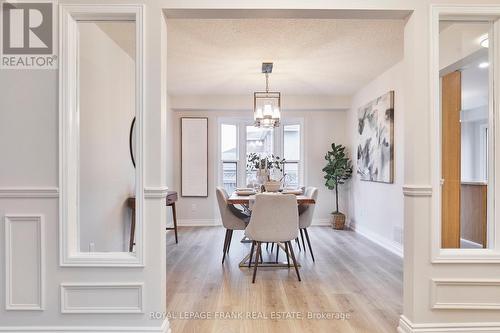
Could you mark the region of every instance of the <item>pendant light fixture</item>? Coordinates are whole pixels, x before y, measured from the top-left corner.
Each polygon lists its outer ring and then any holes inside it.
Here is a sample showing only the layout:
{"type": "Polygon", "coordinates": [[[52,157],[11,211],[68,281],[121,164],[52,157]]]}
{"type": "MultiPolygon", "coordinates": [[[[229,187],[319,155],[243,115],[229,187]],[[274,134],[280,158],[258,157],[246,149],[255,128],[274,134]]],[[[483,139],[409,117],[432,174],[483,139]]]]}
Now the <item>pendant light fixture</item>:
{"type": "Polygon", "coordinates": [[[281,96],[280,92],[273,92],[269,91],[269,76],[272,72],[273,67],[273,63],[262,63],[262,73],[265,74],[266,82],[266,92],[254,92],[254,119],[256,127],[265,127],[263,128],[279,127],[281,115],[281,96]]]}

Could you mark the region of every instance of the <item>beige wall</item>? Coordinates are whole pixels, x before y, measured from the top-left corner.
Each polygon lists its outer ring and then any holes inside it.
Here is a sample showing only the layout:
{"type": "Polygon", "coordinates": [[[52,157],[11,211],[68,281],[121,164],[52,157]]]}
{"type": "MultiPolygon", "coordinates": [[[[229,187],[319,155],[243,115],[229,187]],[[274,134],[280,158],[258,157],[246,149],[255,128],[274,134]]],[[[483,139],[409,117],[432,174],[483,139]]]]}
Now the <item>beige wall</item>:
{"type": "MultiPolygon", "coordinates": [[[[298,118],[304,118],[305,164],[304,185],[318,187],[319,191],[318,204],[316,205],[314,217],[316,223],[328,223],[329,215],[334,209],[334,199],[333,192],[326,189],[324,185],[322,169],[325,163],[324,157],[332,142],[346,144],[347,140],[345,129],[346,116],[347,112],[330,110],[324,111],[284,111],[283,117],[298,118]]],[[[245,111],[181,111],[173,112],[174,130],[174,187],[180,194],[180,118],[186,116],[209,117],[209,198],[180,198],[177,207],[177,213],[180,225],[207,225],[220,224],[219,215],[215,194],[218,178],[217,169],[218,165],[217,154],[218,130],[217,126],[219,117],[225,118],[232,117],[241,118],[247,116],[250,120],[252,116],[251,110],[245,111]]],[[[341,208],[345,210],[347,205],[347,196],[341,190],[341,208]]]]}

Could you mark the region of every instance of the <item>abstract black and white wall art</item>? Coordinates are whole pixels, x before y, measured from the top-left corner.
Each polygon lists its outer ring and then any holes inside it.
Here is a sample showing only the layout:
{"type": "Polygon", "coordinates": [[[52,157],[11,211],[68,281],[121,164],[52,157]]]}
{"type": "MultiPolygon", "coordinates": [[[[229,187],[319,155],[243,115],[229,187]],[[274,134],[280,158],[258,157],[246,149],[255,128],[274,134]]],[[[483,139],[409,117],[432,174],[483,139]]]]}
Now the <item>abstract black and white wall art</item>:
{"type": "Polygon", "coordinates": [[[394,95],[394,91],[390,91],[358,109],[358,137],[357,160],[357,171],[361,180],[377,182],[393,183],[394,165],[394,95]]]}

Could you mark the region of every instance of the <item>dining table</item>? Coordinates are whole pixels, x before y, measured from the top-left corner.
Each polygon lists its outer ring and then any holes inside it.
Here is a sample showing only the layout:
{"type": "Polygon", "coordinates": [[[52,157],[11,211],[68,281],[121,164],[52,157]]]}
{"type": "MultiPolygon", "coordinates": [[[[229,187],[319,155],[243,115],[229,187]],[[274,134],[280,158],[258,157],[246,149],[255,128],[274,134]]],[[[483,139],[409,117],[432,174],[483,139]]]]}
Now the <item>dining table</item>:
{"type": "MultiPolygon", "coordinates": [[[[240,205],[250,212],[251,212],[250,206],[255,200],[255,194],[251,195],[243,195],[233,192],[227,200],[227,203],[233,205],[240,205]]],[[[296,197],[298,206],[303,205],[313,205],[316,203],[314,199],[310,197],[303,194],[297,194],[296,197]]],[[[275,261],[266,261],[262,260],[262,263],[259,264],[259,267],[290,267],[289,262],[275,261]]],[[[248,267],[248,262],[250,258],[250,252],[239,262],[239,267],[248,267]]],[[[285,245],[279,242],[276,242],[277,247],[281,248],[284,254],[285,252],[286,254],[285,245]]],[[[251,243],[252,241],[245,237],[240,241],[243,243],[251,243]]],[[[300,267],[300,263],[298,261],[296,266],[300,267]]],[[[275,195],[279,195],[282,193],[279,192],[275,195]]],[[[256,258],[256,254],[252,257],[256,258]]]]}
{"type": "MultiPolygon", "coordinates": [[[[233,192],[229,197],[227,201],[228,204],[237,205],[243,205],[248,207],[255,199],[255,195],[241,195],[235,192],[233,192]]],[[[299,194],[301,195],[296,195],[298,205],[311,205],[315,204],[315,200],[312,198],[305,195],[299,194]]]]}

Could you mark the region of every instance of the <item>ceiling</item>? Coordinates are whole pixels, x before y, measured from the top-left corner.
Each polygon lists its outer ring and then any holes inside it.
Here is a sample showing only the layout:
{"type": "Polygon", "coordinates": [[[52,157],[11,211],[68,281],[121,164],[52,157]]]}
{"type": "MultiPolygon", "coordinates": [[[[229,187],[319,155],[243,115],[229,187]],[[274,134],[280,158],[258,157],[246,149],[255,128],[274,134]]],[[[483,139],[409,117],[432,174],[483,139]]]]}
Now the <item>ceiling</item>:
{"type": "Polygon", "coordinates": [[[403,38],[404,20],[288,19],[168,19],[167,24],[167,56],[168,94],[173,95],[235,95],[250,94],[265,88],[265,79],[261,71],[261,62],[274,62],[273,73],[270,78],[270,88],[280,91],[285,95],[350,95],[381,73],[403,58],[403,38]]]}
{"type": "Polygon", "coordinates": [[[488,68],[480,68],[480,64],[489,62],[487,55],[482,58],[480,58],[468,64],[461,69],[462,77],[462,91],[461,95],[462,99],[462,110],[474,110],[474,109],[487,106],[489,101],[489,73],[488,68]]]}

